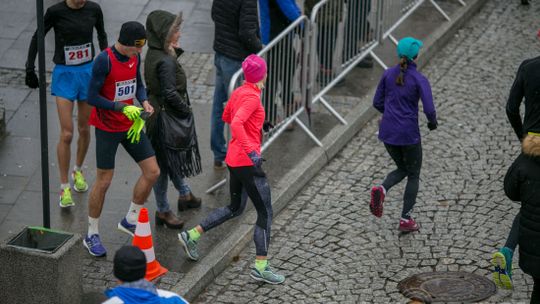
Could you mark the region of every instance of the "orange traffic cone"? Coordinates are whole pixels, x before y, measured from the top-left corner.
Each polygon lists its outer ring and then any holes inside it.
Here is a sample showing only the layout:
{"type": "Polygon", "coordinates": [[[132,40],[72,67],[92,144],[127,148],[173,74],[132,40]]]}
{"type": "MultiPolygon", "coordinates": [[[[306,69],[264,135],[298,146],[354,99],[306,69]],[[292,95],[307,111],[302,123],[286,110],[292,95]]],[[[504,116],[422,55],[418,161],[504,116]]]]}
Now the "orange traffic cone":
{"type": "Polygon", "coordinates": [[[153,245],[148,215],[148,210],[145,208],[141,208],[132,244],[133,245],[141,249],[144,253],[146,257],[147,262],[147,266],[145,278],[150,281],[168,272],[168,270],[160,265],[160,263],[156,260],[153,245]]]}

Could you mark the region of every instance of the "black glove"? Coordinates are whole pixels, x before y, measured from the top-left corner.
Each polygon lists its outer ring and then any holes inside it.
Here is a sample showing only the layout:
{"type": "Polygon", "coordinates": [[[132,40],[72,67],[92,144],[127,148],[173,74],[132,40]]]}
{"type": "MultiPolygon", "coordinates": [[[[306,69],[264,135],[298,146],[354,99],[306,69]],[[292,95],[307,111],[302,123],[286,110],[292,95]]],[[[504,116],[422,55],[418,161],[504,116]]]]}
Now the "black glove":
{"type": "Polygon", "coordinates": [[[26,72],[25,83],[29,88],[34,89],[39,87],[39,80],[35,72],[35,71],[31,70],[33,71],[28,71],[26,72]]]}
{"type": "Polygon", "coordinates": [[[253,166],[252,169],[253,167],[253,172],[254,176],[261,177],[266,177],[266,173],[263,170],[261,166],[253,166]]]}
{"type": "Polygon", "coordinates": [[[428,122],[427,125],[428,129],[431,131],[435,130],[436,128],[437,130],[438,124],[437,122],[428,122]]]}
{"type": "Polygon", "coordinates": [[[273,129],[274,127],[274,126],[271,122],[267,121],[266,120],[263,124],[263,131],[266,133],[273,129]]]}

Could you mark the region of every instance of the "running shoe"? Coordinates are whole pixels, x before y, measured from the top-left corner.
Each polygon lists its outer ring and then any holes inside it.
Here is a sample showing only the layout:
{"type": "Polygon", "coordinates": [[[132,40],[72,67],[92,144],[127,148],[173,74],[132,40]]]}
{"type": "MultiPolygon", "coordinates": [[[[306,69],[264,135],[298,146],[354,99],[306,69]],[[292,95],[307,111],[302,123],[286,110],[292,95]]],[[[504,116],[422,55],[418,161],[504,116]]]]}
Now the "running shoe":
{"type": "Polygon", "coordinates": [[[106,256],[106,251],[101,242],[100,238],[98,234],[94,234],[89,237],[87,235],[83,241],[83,245],[88,251],[92,256],[98,257],[102,257],[106,256]]]}
{"type": "Polygon", "coordinates": [[[130,224],[125,217],[124,217],[120,223],[118,223],[117,228],[121,231],[126,233],[133,237],[136,229],[136,225],[134,224],[130,224]]]}
{"type": "Polygon", "coordinates": [[[86,192],[88,189],[88,185],[83,175],[81,170],[77,170],[72,172],[72,178],[74,182],[74,184],[73,189],[77,192],[86,192]]]}
{"type": "Polygon", "coordinates": [[[399,227],[399,231],[406,232],[411,232],[418,231],[420,227],[419,226],[412,217],[409,219],[400,219],[399,227]]]}
{"type": "Polygon", "coordinates": [[[277,284],[281,284],[285,281],[285,277],[283,275],[277,274],[268,266],[266,266],[265,270],[261,272],[254,267],[251,270],[250,275],[254,280],[263,282],[275,285],[277,284]]]}
{"type": "Polygon", "coordinates": [[[194,261],[198,261],[199,257],[199,255],[197,247],[197,242],[194,240],[190,239],[188,231],[184,231],[177,235],[187,255],[190,259],[194,261]]]}
{"type": "Polygon", "coordinates": [[[383,214],[383,204],[385,197],[384,190],[382,186],[374,186],[371,191],[370,211],[373,215],[377,217],[381,217],[383,214]]]}
{"type": "Polygon", "coordinates": [[[512,272],[512,265],[513,251],[507,247],[503,247],[497,252],[492,255],[491,263],[494,267],[494,271],[492,275],[494,283],[499,287],[505,289],[513,289],[512,272]]]}
{"type": "Polygon", "coordinates": [[[70,207],[75,205],[75,202],[73,201],[70,188],[66,188],[62,190],[59,199],[59,205],[61,208],[65,208],[70,207]]]}

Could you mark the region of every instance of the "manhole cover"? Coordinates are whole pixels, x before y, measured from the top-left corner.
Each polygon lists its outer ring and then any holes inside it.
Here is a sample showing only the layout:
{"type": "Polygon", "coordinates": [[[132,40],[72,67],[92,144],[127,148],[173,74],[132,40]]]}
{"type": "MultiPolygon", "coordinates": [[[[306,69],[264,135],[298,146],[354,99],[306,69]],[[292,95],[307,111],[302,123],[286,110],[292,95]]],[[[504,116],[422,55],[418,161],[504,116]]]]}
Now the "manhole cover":
{"type": "Polygon", "coordinates": [[[484,277],[474,274],[463,272],[428,272],[414,275],[401,281],[398,285],[399,291],[406,297],[427,303],[436,302],[474,302],[483,300],[491,296],[496,293],[496,286],[492,281],[484,277]]]}

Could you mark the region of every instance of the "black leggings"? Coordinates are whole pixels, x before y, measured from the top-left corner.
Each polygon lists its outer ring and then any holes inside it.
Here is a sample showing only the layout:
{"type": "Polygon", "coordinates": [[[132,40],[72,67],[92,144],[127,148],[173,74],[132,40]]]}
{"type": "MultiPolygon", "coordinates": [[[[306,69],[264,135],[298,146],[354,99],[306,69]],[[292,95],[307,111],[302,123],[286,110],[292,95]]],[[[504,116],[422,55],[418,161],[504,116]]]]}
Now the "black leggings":
{"type": "Polygon", "coordinates": [[[533,304],[540,304],[540,277],[533,277],[534,284],[530,303],[533,304]]]}
{"type": "Polygon", "coordinates": [[[410,219],[410,214],[416,202],[416,199],[419,187],[419,178],[422,161],[422,152],[421,143],[413,145],[401,146],[390,145],[385,143],[385,146],[389,154],[394,161],[398,168],[387,175],[382,184],[387,191],[392,187],[407,177],[407,183],[403,199],[404,201],[401,218],[410,219]]]}
{"type": "Polygon", "coordinates": [[[248,196],[253,203],[257,213],[257,219],[254,234],[254,239],[257,256],[267,256],[270,238],[271,225],[273,213],[271,202],[270,188],[267,179],[261,169],[256,170],[254,166],[248,166],[244,167],[228,167],[230,174],[230,191],[231,201],[229,206],[216,209],[211,212],[200,224],[204,231],[208,231],[224,222],[242,214],[245,209],[248,196]]]}
{"type": "Polygon", "coordinates": [[[516,247],[518,243],[519,230],[520,212],[518,212],[515,217],[512,224],[510,232],[506,241],[505,246],[513,251],[515,251],[516,247]]]}

